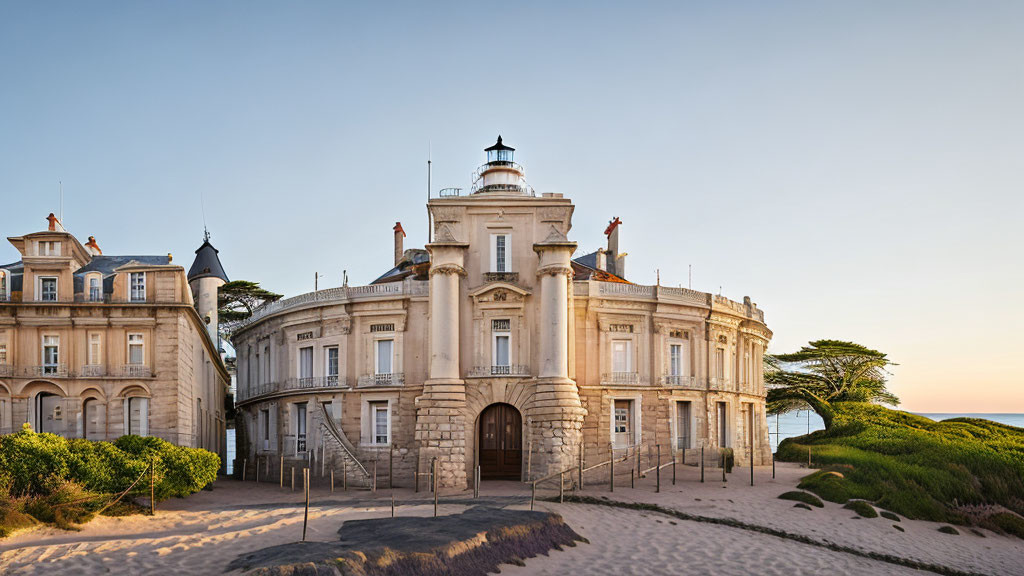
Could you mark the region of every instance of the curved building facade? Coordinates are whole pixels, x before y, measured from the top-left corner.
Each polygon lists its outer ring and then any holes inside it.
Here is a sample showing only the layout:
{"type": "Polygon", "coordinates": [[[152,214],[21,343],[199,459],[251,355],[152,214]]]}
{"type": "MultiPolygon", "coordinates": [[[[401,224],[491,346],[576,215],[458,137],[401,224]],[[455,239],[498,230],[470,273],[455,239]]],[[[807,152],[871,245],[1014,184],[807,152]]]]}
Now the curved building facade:
{"type": "Polygon", "coordinates": [[[445,190],[429,201],[432,241],[423,249],[404,250],[401,224],[395,226],[395,266],[368,286],[331,288],[279,301],[260,308],[232,337],[238,360],[239,457],[260,462],[261,474],[277,474],[277,468],[312,461],[316,470],[345,467],[352,481],[367,481],[375,468],[381,480],[391,471],[394,485],[412,485],[414,468],[426,473],[429,460],[438,457],[440,485],[459,489],[471,485],[477,465],[483,478],[534,479],[576,464],[581,453],[593,464],[642,446],[694,456],[702,447],[733,447],[737,463],[768,463],[770,456],[762,374],[763,356],[771,336],[761,311],[746,297],[742,303],[699,291],[628,282],[625,255],[618,246],[622,224],[616,217],[606,229],[607,249],[579,256],[570,235],[574,205],[560,194],[536,194],[525,182],[523,167],[513,161],[514,150],[498,140],[475,175],[472,191],[445,190]]]}

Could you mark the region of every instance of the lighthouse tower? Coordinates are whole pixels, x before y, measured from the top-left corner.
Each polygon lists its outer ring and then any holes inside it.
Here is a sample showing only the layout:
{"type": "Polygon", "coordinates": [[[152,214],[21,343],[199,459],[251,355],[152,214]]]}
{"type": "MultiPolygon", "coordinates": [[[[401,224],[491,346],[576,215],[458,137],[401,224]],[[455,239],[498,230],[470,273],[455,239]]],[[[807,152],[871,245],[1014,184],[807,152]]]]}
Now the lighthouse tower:
{"type": "Polygon", "coordinates": [[[204,232],[204,243],[195,251],[196,257],[188,273],[188,280],[193,296],[197,311],[207,327],[208,332],[213,342],[219,346],[218,335],[218,288],[229,281],[218,257],[218,251],[209,241],[209,232],[204,232]]]}
{"type": "Polygon", "coordinates": [[[515,149],[503,144],[500,134],[495,144],[483,150],[487,153],[487,163],[482,166],[473,174],[472,194],[495,195],[533,195],[532,191],[526,183],[524,170],[522,166],[513,161],[515,149]]]}

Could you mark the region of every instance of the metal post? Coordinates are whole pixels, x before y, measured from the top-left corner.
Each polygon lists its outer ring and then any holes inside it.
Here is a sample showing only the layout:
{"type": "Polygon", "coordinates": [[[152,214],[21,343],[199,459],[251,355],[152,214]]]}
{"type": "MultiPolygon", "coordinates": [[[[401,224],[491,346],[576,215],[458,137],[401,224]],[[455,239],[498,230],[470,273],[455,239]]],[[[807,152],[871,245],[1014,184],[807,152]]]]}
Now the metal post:
{"type": "Polygon", "coordinates": [[[417,450],[416,458],[414,474],[414,493],[418,493],[419,489],[420,462],[420,456],[417,450]]]}
{"type": "Polygon", "coordinates": [[[615,465],[614,456],[614,447],[610,442],[609,447],[609,454],[610,458],[609,463],[610,468],[609,487],[609,492],[614,492],[614,469],[615,465]]]}
{"type": "Polygon", "coordinates": [[[242,476],[241,480],[244,482],[246,478],[247,460],[248,459],[243,459],[242,476]]]}
{"type": "Polygon", "coordinates": [[[530,510],[532,511],[534,510],[534,506],[536,494],[536,483],[532,483],[531,486],[531,495],[530,510]]]}
{"type": "Polygon", "coordinates": [[[283,488],[284,472],[284,459],[283,454],[280,458],[280,488],[284,489],[283,488]]]}
{"type": "Polygon", "coordinates": [[[581,441],[580,447],[579,460],[579,467],[578,488],[581,492],[583,489],[583,480],[584,458],[584,447],[581,441]]]}
{"type": "Polygon", "coordinates": [[[527,471],[527,481],[532,481],[532,437],[528,443],[528,451],[527,458],[528,462],[527,471]]]}
{"type": "Polygon", "coordinates": [[[775,479],[775,473],[776,475],[775,468],[775,464],[774,453],[773,451],[771,455],[772,471],[772,478],[775,479]]]}
{"type": "Polygon", "coordinates": [[[255,475],[255,481],[258,485],[259,479],[259,468],[260,458],[258,454],[256,458],[255,475]]]}
{"type": "Polygon", "coordinates": [[[377,487],[377,461],[376,458],[373,462],[373,472],[372,485],[371,483],[373,493],[376,493],[377,487]]]}
{"type": "Polygon", "coordinates": [[[395,497],[393,492],[392,491],[391,498],[391,517],[394,518],[395,516],[395,497]]]}
{"type": "Polygon", "coordinates": [[[437,457],[433,457],[432,462],[432,482],[434,497],[434,517],[437,517],[438,499],[438,489],[437,468],[438,466],[437,457]]]}
{"type": "Polygon", "coordinates": [[[325,477],[326,467],[326,443],[322,443],[321,447],[322,447],[321,470],[321,478],[325,477]]]}
{"type": "Polygon", "coordinates": [[[635,475],[636,471],[635,467],[632,467],[630,473],[631,471],[631,489],[635,489],[635,475]]]}
{"type": "Polygon", "coordinates": [[[564,504],[564,471],[559,473],[559,484],[560,482],[559,491],[559,502],[564,504]]]}
{"type": "Polygon", "coordinates": [[[751,422],[749,434],[749,445],[750,469],[751,467],[750,476],[750,485],[754,487],[754,445],[753,443],[754,439],[753,426],[754,416],[753,407],[750,411],[750,420],[751,422]]]}
{"type": "Polygon", "coordinates": [[[700,483],[704,483],[705,479],[704,466],[704,448],[702,444],[700,452],[700,483]]]}
{"type": "Polygon", "coordinates": [[[347,460],[344,460],[343,465],[343,491],[347,491],[348,484],[347,481],[347,460]]]}
{"type": "Polygon", "coordinates": [[[303,468],[303,477],[305,497],[305,504],[303,528],[302,542],[306,541],[306,535],[308,520],[309,496],[309,468],[303,468]]]}
{"type": "Polygon", "coordinates": [[[150,470],[150,511],[151,515],[155,515],[155,457],[151,457],[150,470]]]}
{"type": "Polygon", "coordinates": [[[726,471],[726,456],[724,451],[722,451],[721,454],[722,482],[727,482],[726,471]]]}
{"type": "Polygon", "coordinates": [[[656,445],[657,451],[657,457],[656,480],[656,493],[660,493],[660,481],[661,459],[660,444],[656,445]]]}
{"type": "Polygon", "coordinates": [[[393,446],[389,448],[389,469],[388,488],[393,490],[393,453],[394,449],[393,446]]]}
{"type": "Polygon", "coordinates": [[[673,452],[672,467],[672,485],[675,486],[676,484],[676,473],[677,475],[676,469],[677,467],[676,452],[673,452]]]}

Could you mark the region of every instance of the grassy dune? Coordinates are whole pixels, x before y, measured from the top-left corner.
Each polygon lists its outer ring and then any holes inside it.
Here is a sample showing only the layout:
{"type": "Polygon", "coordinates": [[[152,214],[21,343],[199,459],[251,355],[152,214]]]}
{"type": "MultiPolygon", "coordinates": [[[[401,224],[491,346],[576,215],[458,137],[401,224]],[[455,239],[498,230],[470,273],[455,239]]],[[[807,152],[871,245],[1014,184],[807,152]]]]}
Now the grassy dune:
{"type": "Polygon", "coordinates": [[[833,502],[845,503],[852,499],[868,500],[879,507],[912,518],[960,524],[974,524],[1024,537],[1024,429],[980,419],[962,418],[939,422],[908,413],[863,403],[838,403],[833,405],[836,413],[832,428],[783,441],[779,446],[777,459],[806,463],[809,447],[814,465],[823,469],[803,479],[799,486],[833,502]]]}

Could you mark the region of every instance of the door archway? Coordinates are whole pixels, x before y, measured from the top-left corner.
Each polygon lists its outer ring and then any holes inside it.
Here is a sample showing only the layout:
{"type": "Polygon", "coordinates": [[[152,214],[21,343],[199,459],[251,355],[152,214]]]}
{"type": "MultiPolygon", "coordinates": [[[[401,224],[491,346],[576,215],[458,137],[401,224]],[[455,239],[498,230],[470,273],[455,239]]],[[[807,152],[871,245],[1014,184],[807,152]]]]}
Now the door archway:
{"type": "Polygon", "coordinates": [[[511,404],[497,403],[489,406],[482,411],[479,420],[478,449],[481,478],[487,480],[493,479],[520,480],[522,472],[522,418],[520,412],[511,404]]]}

